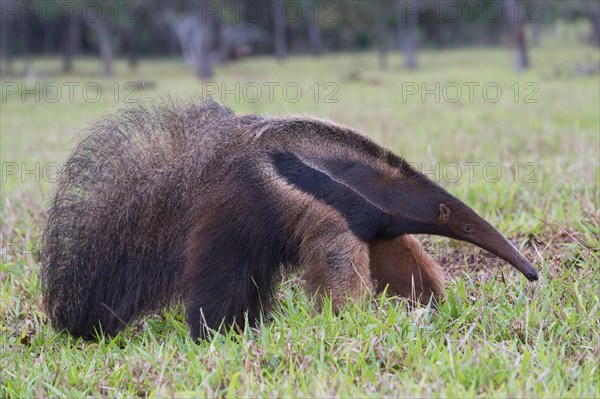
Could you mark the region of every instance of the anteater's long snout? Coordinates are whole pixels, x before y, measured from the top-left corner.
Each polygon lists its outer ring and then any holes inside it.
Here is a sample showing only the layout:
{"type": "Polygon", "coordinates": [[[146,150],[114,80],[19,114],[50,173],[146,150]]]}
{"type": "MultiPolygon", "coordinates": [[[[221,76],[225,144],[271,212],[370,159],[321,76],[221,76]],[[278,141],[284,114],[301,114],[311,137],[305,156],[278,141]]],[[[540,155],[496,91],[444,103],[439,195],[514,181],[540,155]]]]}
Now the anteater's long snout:
{"type": "Polygon", "coordinates": [[[499,257],[509,263],[518,270],[530,281],[534,281],[538,280],[539,276],[538,270],[533,266],[507,238],[491,226],[488,224],[489,227],[486,232],[476,239],[472,241],[475,244],[499,257]]]}
{"type": "Polygon", "coordinates": [[[497,254],[499,257],[505,260],[518,270],[530,281],[534,281],[538,280],[539,276],[538,270],[534,267],[532,263],[527,260],[513,244],[500,233],[498,233],[502,238],[504,242],[505,246],[501,246],[497,254]]]}
{"type": "Polygon", "coordinates": [[[537,270],[529,261],[525,260],[524,260],[520,266],[512,265],[514,266],[524,274],[526,278],[530,281],[537,281],[539,277],[539,274],[537,270]]]}

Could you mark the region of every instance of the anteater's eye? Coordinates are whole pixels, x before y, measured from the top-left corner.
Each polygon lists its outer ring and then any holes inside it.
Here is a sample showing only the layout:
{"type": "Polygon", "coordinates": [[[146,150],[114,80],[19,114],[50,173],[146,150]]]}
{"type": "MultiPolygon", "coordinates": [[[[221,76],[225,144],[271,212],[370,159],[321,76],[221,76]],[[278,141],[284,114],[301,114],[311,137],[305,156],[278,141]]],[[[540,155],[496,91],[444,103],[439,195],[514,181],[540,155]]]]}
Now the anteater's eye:
{"type": "Polygon", "coordinates": [[[465,224],[464,227],[465,232],[467,233],[471,233],[473,231],[473,227],[469,224],[465,224]]]}

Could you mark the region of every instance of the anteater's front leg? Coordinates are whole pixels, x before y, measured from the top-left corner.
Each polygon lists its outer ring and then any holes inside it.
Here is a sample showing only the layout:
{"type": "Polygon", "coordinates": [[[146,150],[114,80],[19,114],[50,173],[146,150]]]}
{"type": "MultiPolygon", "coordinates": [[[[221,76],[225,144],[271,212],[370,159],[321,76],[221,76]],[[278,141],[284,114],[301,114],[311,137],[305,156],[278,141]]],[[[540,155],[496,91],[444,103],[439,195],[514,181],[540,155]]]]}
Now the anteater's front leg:
{"type": "MultiPolygon", "coordinates": [[[[272,222],[267,218],[257,218],[257,214],[249,213],[247,217],[248,223],[241,225],[236,221],[234,210],[226,204],[212,208],[220,211],[203,212],[196,222],[189,239],[184,270],[181,280],[182,294],[187,306],[187,320],[193,338],[205,338],[215,331],[225,330],[232,326],[243,328],[246,319],[251,327],[258,322],[262,310],[269,308],[274,276],[278,272],[281,257],[275,249],[283,247],[283,243],[276,240],[282,235],[273,233],[272,222]]],[[[234,195],[243,209],[251,209],[251,205],[243,203],[234,195]]]]}
{"type": "Polygon", "coordinates": [[[370,266],[373,279],[377,281],[377,289],[379,293],[387,287],[388,293],[405,297],[426,304],[430,301],[432,294],[435,300],[444,298],[444,275],[441,268],[421,246],[416,239],[408,235],[403,235],[392,239],[371,241],[369,246],[371,262],[370,266]]]}
{"type": "Polygon", "coordinates": [[[321,306],[324,294],[331,298],[333,308],[337,311],[345,302],[347,298],[358,299],[365,292],[369,292],[372,287],[369,266],[369,249],[367,244],[359,239],[341,222],[334,218],[314,224],[315,228],[308,229],[300,240],[300,263],[304,268],[307,287],[310,292],[317,295],[317,306],[321,306]]]}

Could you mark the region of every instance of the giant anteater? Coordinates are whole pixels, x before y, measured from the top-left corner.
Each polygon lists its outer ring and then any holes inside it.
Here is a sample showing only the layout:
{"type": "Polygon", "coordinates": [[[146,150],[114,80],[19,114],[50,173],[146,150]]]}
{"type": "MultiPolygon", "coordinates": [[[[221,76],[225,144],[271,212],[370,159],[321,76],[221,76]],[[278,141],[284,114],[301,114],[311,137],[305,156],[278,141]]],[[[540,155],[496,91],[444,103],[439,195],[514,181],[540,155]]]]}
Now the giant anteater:
{"type": "Polygon", "coordinates": [[[296,116],[274,117],[248,115],[236,116],[231,110],[208,99],[194,103],[169,100],[160,105],[130,108],[94,123],[65,164],[44,230],[41,254],[44,304],[54,326],[78,336],[93,337],[97,329],[113,335],[137,317],[180,299],[187,305],[187,319],[193,337],[201,337],[221,327],[258,319],[261,310],[268,306],[276,277],[283,265],[303,266],[308,289],[320,298],[327,293],[336,309],[349,297],[354,299],[373,286],[426,302],[443,296],[443,275],[440,268],[409,234],[437,234],[473,243],[509,262],[531,280],[539,278],[536,270],[505,237],[468,207],[394,154],[348,128],[322,120],[296,116]]]}

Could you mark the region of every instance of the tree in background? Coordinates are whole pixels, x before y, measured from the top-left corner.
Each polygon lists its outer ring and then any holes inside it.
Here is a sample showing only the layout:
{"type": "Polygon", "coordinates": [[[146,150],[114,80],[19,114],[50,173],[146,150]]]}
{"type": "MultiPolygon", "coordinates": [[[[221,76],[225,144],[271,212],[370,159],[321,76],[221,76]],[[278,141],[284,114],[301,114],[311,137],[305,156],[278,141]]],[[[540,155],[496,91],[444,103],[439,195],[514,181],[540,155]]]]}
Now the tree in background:
{"type": "Polygon", "coordinates": [[[281,60],[290,54],[309,53],[316,55],[333,51],[362,51],[376,49],[381,69],[387,67],[389,48],[397,43],[402,51],[404,68],[417,69],[419,48],[445,48],[469,45],[486,46],[500,46],[507,34],[514,49],[515,70],[522,71],[528,66],[527,35],[530,26],[531,42],[534,46],[542,33],[542,21],[546,32],[561,19],[581,25],[585,21],[592,30],[583,40],[600,47],[600,2],[581,0],[565,2],[530,0],[478,0],[474,1],[406,0],[349,1],[343,0],[278,0],[259,2],[252,0],[59,0],[48,2],[33,0],[0,0],[0,54],[4,73],[12,73],[14,57],[26,59],[23,74],[32,73],[31,56],[37,54],[61,54],[64,73],[73,72],[75,55],[100,54],[104,76],[112,76],[114,57],[125,56],[131,68],[135,68],[140,56],[169,56],[182,55],[200,77],[209,78],[215,65],[250,55],[274,55],[281,60]],[[493,20],[482,11],[502,9],[500,19],[493,20]],[[47,4],[61,7],[63,15],[55,18],[47,4]],[[463,15],[454,20],[448,9],[463,15]],[[394,25],[396,33],[389,34],[394,25]]]}
{"type": "Polygon", "coordinates": [[[96,35],[100,56],[102,61],[103,73],[105,77],[110,77],[113,73],[113,63],[114,53],[111,35],[108,24],[112,22],[108,16],[113,8],[114,4],[110,2],[98,3],[87,2],[82,10],[80,15],[85,23],[96,35]]]}
{"type": "Polygon", "coordinates": [[[63,38],[62,55],[63,60],[62,65],[62,69],[64,73],[71,73],[73,70],[73,59],[78,52],[81,39],[81,26],[80,11],[77,4],[73,4],[73,12],[66,12],[63,17],[64,19],[63,23],[66,27],[63,38]]]}
{"type": "Polygon", "coordinates": [[[284,5],[283,0],[276,0],[272,3],[273,5],[273,10],[272,14],[273,18],[274,35],[275,43],[275,49],[276,57],[281,60],[287,58],[288,52],[287,45],[286,22],[284,14],[284,5]]]}
{"type": "Polygon", "coordinates": [[[0,21],[0,54],[2,58],[2,72],[10,74],[14,73],[13,66],[13,42],[14,38],[13,33],[16,16],[15,15],[6,11],[10,3],[6,0],[0,0],[0,6],[2,10],[4,10],[2,17],[2,21],[0,21]]]}
{"type": "Polygon", "coordinates": [[[196,16],[195,21],[197,25],[198,29],[195,30],[196,35],[195,39],[195,55],[196,73],[199,78],[204,79],[211,78],[213,73],[211,59],[211,55],[213,36],[213,28],[215,20],[215,16],[210,6],[214,6],[211,2],[206,0],[196,2],[196,16]]]}
{"type": "Polygon", "coordinates": [[[319,56],[322,52],[322,45],[321,32],[318,19],[317,21],[318,14],[314,8],[319,6],[312,0],[304,0],[304,8],[305,18],[311,50],[313,55],[319,56]]]}
{"type": "Polygon", "coordinates": [[[377,34],[377,45],[379,57],[379,64],[381,69],[387,69],[388,65],[388,47],[386,30],[385,23],[385,0],[376,0],[375,9],[375,19],[374,23],[377,34]]]}
{"type": "Polygon", "coordinates": [[[208,3],[204,1],[196,3],[194,14],[189,14],[179,17],[173,17],[172,24],[174,30],[179,38],[182,53],[187,63],[193,66],[199,78],[204,79],[212,77],[213,70],[212,65],[212,50],[213,34],[212,27],[214,22],[214,18],[208,8],[207,10],[208,3]]]}
{"type": "Polygon", "coordinates": [[[536,10],[538,10],[536,18],[532,21],[531,40],[531,45],[535,47],[539,46],[540,42],[542,24],[543,22],[543,18],[544,14],[542,10],[543,6],[542,2],[535,0],[531,0],[531,3],[536,10]]]}
{"type": "Polygon", "coordinates": [[[418,28],[419,10],[418,3],[414,1],[399,0],[395,0],[394,4],[398,31],[398,39],[402,46],[404,54],[404,65],[408,70],[416,69],[417,65],[418,39],[418,28]]]}
{"type": "Polygon", "coordinates": [[[527,49],[524,27],[524,23],[525,15],[521,3],[517,0],[504,0],[504,9],[507,23],[509,27],[509,32],[514,49],[514,67],[517,73],[520,73],[529,66],[529,59],[527,49]]]}
{"type": "Polygon", "coordinates": [[[590,40],[596,46],[600,47],[600,2],[596,1],[587,1],[586,4],[586,10],[592,29],[590,40]]]}

